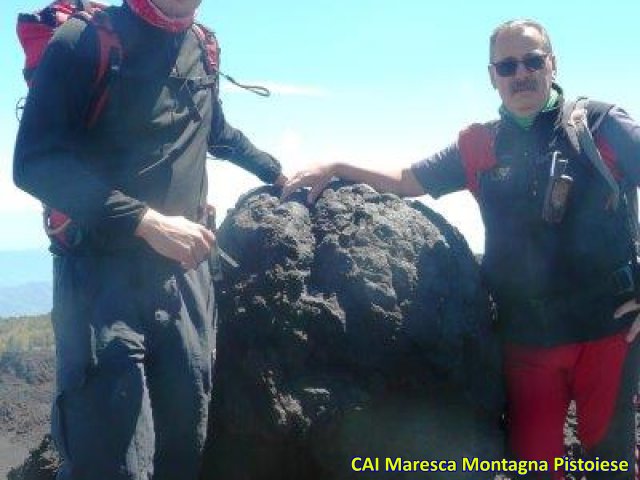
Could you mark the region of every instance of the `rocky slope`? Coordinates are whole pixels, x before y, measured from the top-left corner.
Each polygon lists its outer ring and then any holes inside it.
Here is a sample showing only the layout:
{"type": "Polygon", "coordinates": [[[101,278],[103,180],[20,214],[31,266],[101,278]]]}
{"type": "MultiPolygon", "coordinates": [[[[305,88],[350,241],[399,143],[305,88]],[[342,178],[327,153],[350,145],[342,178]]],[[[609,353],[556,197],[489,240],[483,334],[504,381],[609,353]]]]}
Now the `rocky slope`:
{"type": "Polygon", "coordinates": [[[0,356],[0,478],[4,478],[10,467],[15,467],[23,461],[29,450],[37,445],[48,431],[49,427],[50,405],[54,379],[54,366],[53,353],[50,349],[25,352],[13,352],[5,353],[0,356]]]}

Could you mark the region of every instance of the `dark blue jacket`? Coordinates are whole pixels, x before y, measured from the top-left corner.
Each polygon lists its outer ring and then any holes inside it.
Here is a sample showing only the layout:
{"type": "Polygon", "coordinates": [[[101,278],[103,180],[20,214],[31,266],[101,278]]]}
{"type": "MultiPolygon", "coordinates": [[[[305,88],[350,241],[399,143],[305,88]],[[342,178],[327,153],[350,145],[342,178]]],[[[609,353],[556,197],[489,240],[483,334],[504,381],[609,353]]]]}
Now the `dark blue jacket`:
{"type": "Polygon", "coordinates": [[[70,19],[58,29],[37,69],[27,100],[19,130],[14,155],[14,176],[16,184],[51,207],[63,212],[84,229],[92,240],[86,247],[90,252],[103,249],[130,250],[143,242],[133,234],[147,206],[164,214],[181,216],[198,221],[207,198],[206,153],[231,161],[255,174],[264,181],[273,182],[281,172],[280,164],[273,157],[255,148],[243,134],[226,122],[217,93],[213,88],[193,89],[187,81],[206,76],[202,50],[192,29],[179,33],[166,32],[141,20],[125,5],[109,9],[112,24],[122,43],[123,57],[121,68],[110,88],[106,107],[91,130],[86,129],[87,110],[93,93],[92,88],[98,61],[95,28],[78,19],[70,19]]]}

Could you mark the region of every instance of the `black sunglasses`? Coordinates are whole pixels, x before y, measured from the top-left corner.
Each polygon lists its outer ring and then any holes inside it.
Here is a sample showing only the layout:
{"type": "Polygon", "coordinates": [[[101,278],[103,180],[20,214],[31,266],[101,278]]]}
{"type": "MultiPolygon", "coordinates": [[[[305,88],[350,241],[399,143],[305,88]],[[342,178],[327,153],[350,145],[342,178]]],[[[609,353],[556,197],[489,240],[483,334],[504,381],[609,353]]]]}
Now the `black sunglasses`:
{"type": "Polygon", "coordinates": [[[542,69],[544,66],[548,53],[542,54],[528,54],[521,60],[511,57],[490,64],[495,68],[497,74],[501,77],[507,77],[514,76],[520,63],[525,67],[528,72],[533,72],[542,69]]]}

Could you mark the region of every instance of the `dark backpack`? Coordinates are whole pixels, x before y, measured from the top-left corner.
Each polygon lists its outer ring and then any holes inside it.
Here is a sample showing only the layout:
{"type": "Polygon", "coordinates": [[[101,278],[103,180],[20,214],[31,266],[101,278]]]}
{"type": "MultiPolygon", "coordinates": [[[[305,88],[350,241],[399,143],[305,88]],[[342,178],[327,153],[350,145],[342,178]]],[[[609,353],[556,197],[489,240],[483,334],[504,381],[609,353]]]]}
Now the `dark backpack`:
{"type": "MultiPolygon", "coordinates": [[[[86,123],[87,128],[92,128],[103,111],[109,96],[110,86],[119,73],[124,54],[121,42],[112,26],[107,5],[93,1],[81,0],[57,0],[37,12],[19,14],[17,22],[17,34],[25,54],[25,66],[23,72],[25,80],[30,88],[36,70],[56,29],[72,17],[81,19],[96,30],[98,42],[98,65],[92,86],[91,99],[87,108],[86,123]]],[[[213,32],[200,24],[195,23],[191,26],[198,39],[202,50],[207,76],[198,80],[215,89],[216,96],[218,89],[219,59],[219,45],[213,32]]],[[[73,221],[63,213],[45,205],[43,214],[44,228],[51,240],[66,250],[74,245],[67,230],[73,221]]]]}

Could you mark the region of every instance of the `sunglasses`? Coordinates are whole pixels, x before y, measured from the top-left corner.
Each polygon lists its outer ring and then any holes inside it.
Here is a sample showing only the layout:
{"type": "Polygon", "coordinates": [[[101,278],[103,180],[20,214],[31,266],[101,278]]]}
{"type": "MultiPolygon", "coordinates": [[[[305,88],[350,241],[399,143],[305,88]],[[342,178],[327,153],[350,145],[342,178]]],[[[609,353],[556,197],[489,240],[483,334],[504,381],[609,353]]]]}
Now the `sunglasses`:
{"type": "Polygon", "coordinates": [[[509,77],[515,75],[519,64],[522,64],[528,72],[532,72],[540,70],[544,67],[548,53],[542,54],[528,54],[521,60],[511,57],[489,64],[494,67],[497,74],[501,77],[509,77]]]}

